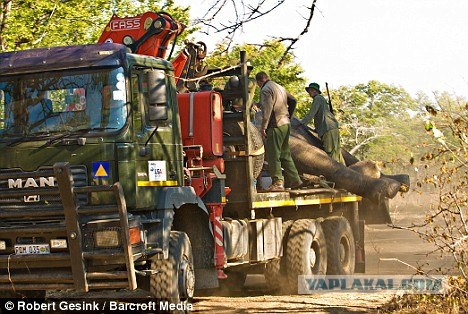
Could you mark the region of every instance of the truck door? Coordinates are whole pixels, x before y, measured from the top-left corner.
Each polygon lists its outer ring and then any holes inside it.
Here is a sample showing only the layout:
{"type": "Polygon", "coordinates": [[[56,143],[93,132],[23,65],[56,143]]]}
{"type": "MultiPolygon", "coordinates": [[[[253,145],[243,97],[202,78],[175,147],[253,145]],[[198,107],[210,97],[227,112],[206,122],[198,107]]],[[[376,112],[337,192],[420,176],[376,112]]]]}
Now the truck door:
{"type": "Polygon", "coordinates": [[[135,155],[136,187],[137,191],[136,195],[137,207],[141,208],[154,206],[157,202],[158,195],[161,187],[179,186],[183,184],[183,168],[182,145],[180,139],[180,130],[174,84],[168,77],[166,70],[139,67],[132,70],[131,78],[132,90],[132,105],[134,112],[134,139],[135,155]]]}

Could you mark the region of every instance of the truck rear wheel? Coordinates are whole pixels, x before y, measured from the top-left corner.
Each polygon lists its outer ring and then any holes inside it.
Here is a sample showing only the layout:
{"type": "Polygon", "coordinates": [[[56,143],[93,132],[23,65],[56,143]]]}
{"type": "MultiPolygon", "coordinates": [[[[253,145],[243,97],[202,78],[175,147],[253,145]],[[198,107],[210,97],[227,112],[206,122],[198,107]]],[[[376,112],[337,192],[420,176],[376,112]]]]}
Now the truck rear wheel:
{"type": "Polygon", "coordinates": [[[268,290],[274,293],[276,292],[280,292],[282,287],[284,287],[285,282],[287,282],[286,273],[286,260],[285,255],[288,236],[292,225],[294,221],[290,220],[282,223],[282,239],[283,257],[273,260],[266,264],[264,274],[265,279],[268,290]]]}
{"type": "Polygon", "coordinates": [[[325,275],[327,270],[327,250],[325,237],[320,223],[312,219],[299,219],[292,224],[287,243],[286,254],[286,265],[290,293],[297,293],[298,289],[298,277],[302,275],[325,275]]]}
{"type": "Polygon", "coordinates": [[[169,255],[168,259],[155,259],[151,261],[151,269],[160,271],[150,277],[150,292],[157,298],[161,300],[166,300],[175,303],[182,301],[188,302],[194,297],[195,278],[191,245],[190,241],[186,233],[177,231],[171,231],[170,236],[169,251],[169,255]]]}
{"type": "Polygon", "coordinates": [[[332,275],[350,275],[354,273],[355,267],[355,246],[354,239],[351,227],[348,221],[345,217],[329,217],[322,222],[322,226],[324,231],[327,245],[327,274],[332,275]]]}

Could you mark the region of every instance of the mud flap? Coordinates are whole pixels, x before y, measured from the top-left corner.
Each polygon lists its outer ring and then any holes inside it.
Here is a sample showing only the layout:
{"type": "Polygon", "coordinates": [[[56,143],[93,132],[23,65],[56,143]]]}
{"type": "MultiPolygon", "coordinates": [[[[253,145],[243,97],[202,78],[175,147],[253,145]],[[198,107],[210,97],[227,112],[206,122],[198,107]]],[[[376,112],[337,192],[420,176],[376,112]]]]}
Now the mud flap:
{"type": "Polygon", "coordinates": [[[162,189],[155,215],[163,216],[163,230],[160,230],[165,256],[167,256],[170,231],[174,230],[186,232],[191,242],[192,247],[195,271],[195,281],[196,289],[218,288],[218,283],[216,269],[214,266],[214,242],[212,226],[209,220],[209,213],[204,203],[195,193],[192,187],[171,187],[162,189]]]}
{"type": "Polygon", "coordinates": [[[366,224],[392,224],[392,220],[390,216],[389,199],[387,198],[382,199],[379,201],[372,201],[368,199],[363,198],[359,205],[359,215],[361,219],[365,220],[366,224]]]}
{"type": "Polygon", "coordinates": [[[192,247],[195,272],[195,290],[201,289],[218,288],[218,283],[217,272],[214,261],[214,239],[209,217],[205,212],[204,203],[199,204],[186,204],[175,210],[174,220],[172,226],[173,230],[182,231],[187,234],[191,242],[192,247]]]}
{"type": "Polygon", "coordinates": [[[358,225],[360,235],[360,239],[356,242],[355,251],[356,249],[355,256],[355,273],[365,273],[365,246],[364,233],[365,221],[363,220],[359,220],[358,225]]]}

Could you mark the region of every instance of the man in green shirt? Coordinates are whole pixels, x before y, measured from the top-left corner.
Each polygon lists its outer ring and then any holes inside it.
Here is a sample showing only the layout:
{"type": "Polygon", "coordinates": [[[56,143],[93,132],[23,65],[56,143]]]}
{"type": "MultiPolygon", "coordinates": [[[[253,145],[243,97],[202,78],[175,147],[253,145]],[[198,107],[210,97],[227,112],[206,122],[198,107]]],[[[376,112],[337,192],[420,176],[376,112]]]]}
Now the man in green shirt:
{"type": "Polygon", "coordinates": [[[308,125],[311,121],[313,117],[315,129],[322,141],[323,142],[324,150],[331,158],[340,163],[345,164],[341,151],[339,127],[339,123],[331,112],[324,97],[321,95],[320,86],[316,83],[311,83],[305,89],[313,99],[311,107],[309,111],[301,121],[301,124],[308,125]]]}
{"type": "Polygon", "coordinates": [[[289,187],[294,189],[300,187],[302,183],[294,163],[292,159],[289,145],[290,125],[290,119],[288,109],[288,103],[295,106],[295,99],[284,87],[269,79],[269,75],[262,71],[256,74],[256,79],[257,83],[260,88],[260,104],[262,115],[262,122],[260,128],[262,134],[266,139],[266,157],[268,164],[270,176],[272,177],[272,184],[264,191],[275,192],[285,190],[284,183],[285,178],[289,187]],[[284,178],[283,176],[282,167],[284,170],[284,178]]]}

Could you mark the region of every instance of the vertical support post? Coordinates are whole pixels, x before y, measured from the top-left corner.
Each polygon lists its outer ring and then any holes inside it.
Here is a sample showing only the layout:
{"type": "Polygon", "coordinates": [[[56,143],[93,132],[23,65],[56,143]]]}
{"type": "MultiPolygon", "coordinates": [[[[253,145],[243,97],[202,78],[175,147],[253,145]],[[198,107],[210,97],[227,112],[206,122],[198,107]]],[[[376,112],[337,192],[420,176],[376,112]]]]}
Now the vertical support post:
{"type": "Polygon", "coordinates": [[[119,211],[120,225],[121,233],[121,237],[124,243],[122,244],[124,252],[129,286],[129,290],[135,290],[137,287],[136,275],[134,265],[132,249],[130,242],[128,219],[126,204],[123,194],[123,190],[121,184],[118,182],[112,186],[112,190],[115,196],[119,211]]]}
{"type": "Polygon", "coordinates": [[[359,221],[359,213],[358,202],[352,202],[352,208],[351,219],[350,221],[353,232],[354,239],[355,243],[355,272],[365,272],[365,258],[364,243],[363,239],[364,235],[363,228],[363,221],[359,221]]]}
{"type": "Polygon", "coordinates": [[[224,243],[223,230],[221,222],[222,213],[223,209],[222,205],[206,204],[210,211],[210,220],[212,224],[213,228],[214,237],[215,253],[215,266],[218,270],[218,279],[226,279],[227,275],[223,271],[225,263],[224,254],[225,256],[224,247],[224,243]]]}
{"type": "Polygon", "coordinates": [[[193,137],[194,133],[194,103],[195,93],[193,92],[191,92],[189,98],[189,137],[193,137]]]}
{"type": "Polygon", "coordinates": [[[359,215],[358,202],[353,202],[352,204],[352,208],[351,219],[350,221],[353,232],[354,239],[356,243],[359,243],[360,239],[359,220],[359,215]]]}
{"type": "Polygon", "coordinates": [[[73,189],[73,178],[68,163],[61,162],[54,165],[54,171],[58,186],[64,210],[65,221],[67,233],[69,251],[71,263],[71,268],[73,276],[75,289],[80,292],[88,292],[89,290],[88,284],[86,278],[86,270],[83,258],[82,249],[82,239],[77,210],[77,206],[73,189]]]}
{"type": "Polygon", "coordinates": [[[247,180],[248,180],[247,188],[247,192],[249,208],[252,212],[253,208],[253,203],[256,191],[255,190],[254,183],[256,178],[253,177],[253,159],[251,155],[250,130],[249,130],[251,111],[251,104],[249,101],[248,80],[246,56],[246,52],[241,50],[240,54],[241,70],[241,76],[243,80],[242,86],[244,87],[242,93],[243,97],[244,117],[244,126],[245,146],[247,162],[246,163],[247,180]]]}

